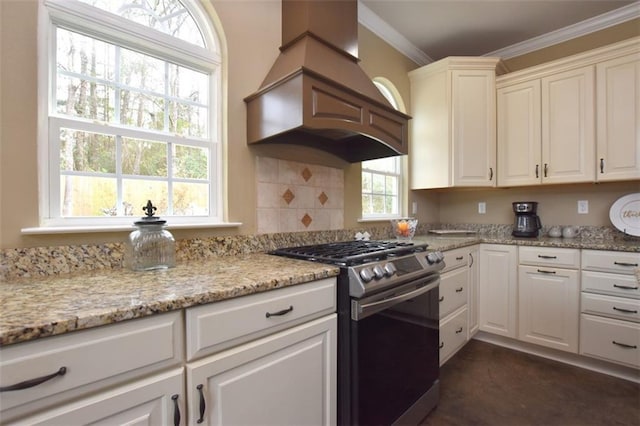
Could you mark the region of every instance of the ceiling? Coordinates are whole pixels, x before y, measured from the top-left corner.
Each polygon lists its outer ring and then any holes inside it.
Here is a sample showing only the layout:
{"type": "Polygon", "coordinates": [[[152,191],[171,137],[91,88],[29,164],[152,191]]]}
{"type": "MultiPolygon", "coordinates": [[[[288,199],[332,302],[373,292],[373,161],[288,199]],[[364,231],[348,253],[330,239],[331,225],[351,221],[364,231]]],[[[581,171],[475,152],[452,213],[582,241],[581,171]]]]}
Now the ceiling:
{"type": "MultiPolygon", "coordinates": [[[[607,0],[401,0],[360,0],[359,5],[364,11],[366,20],[375,24],[366,25],[381,35],[372,25],[382,29],[388,23],[387,33],[397,31],[392,37],[410,45],[426,63],[448,56],[482,56],[554,32],[567,32],[571,29],[576,32],[575,25],[584,27],[581,31],[592,32],[588,28],[601,29],[604,21],[610,25],[640,16],[640,1],[607,0]]],[[[363,11],[359,11],[361,23],[363,11]]]]}

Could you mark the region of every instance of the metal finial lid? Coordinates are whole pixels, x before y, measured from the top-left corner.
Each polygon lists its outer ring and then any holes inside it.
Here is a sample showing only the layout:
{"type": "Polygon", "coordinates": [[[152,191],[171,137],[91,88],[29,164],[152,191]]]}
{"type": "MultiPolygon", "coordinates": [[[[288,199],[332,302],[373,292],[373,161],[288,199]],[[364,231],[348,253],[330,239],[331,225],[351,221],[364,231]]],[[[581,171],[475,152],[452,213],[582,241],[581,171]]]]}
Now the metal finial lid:
{"type": "Polygon", "coordinates": [[[147,205],[142,207],[143,211],[146,213],[146,217],[142,217],[141,220],[134,222],[135,225],[161,225],[166,223],[166,220],[162,220],[158,217],[154,216],[154,214],[157,209],[157,207],[152,204],[151,200],[148,200],[147,205]]]}

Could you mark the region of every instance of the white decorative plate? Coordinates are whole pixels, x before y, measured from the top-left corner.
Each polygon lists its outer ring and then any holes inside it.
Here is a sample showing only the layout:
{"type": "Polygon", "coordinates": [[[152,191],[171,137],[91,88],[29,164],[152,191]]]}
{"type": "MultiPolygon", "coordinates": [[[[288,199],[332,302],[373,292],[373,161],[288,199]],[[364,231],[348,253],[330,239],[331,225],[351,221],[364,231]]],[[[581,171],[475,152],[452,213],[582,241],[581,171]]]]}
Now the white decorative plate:
{"type": "Polygon", "coordinates": [[[640,193],[633,193],[623,196],[614,202],[610,209],[610,219],[613,225],[620,231],[624,232],[629,235],[636,236],[640,236],[640,193]]]}

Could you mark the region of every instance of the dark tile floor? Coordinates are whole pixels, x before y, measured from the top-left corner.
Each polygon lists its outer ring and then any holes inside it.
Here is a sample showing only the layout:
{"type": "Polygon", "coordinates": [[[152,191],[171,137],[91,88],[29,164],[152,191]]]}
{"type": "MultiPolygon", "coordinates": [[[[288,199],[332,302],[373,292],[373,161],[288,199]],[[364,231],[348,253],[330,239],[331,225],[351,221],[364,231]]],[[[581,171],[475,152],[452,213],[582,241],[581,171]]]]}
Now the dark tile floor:
{"type": "Polygon", "coordinates": [[[420,424],[426,426],[486,425],[497,426],[543,426],[623,425],[640,426],[640,388],[639,384],[475,340],[471,341],[441,368],[440,377],[441,384],[439,406],[420,424]]]}

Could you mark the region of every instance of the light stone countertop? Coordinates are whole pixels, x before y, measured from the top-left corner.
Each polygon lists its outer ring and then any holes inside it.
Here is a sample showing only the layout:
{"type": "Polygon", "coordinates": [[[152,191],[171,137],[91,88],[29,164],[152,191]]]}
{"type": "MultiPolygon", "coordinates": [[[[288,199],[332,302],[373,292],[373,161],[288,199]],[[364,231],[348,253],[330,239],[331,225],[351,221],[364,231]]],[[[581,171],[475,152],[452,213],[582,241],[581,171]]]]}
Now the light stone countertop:
{"type": "MultiPolygon", "coordinates": [[[[103,269],[95,271],[52,276],[40,276],[16,279],[0,285],[0,346],[6,345],[151,315],[308,282],[338,275],[339,269],[334,266],[257,253],[251,254],[222,256],[200,261],[183,261],[173,269],[145,272],[135,272],[124,269],[103,269]]],[[[429,249],[445,251],[480,243],[640,252],[640,244],[636,241],[580,238],[570,239],[542,237],[534,238],[518,238],[497,234],[466,234],[459,236],[438,236],[433,234],[415,236],[416,241],[429,243],[429,249]]]]}
{"type": "Polygon", "coordinates": [[[58,276],[49,276],[19,279],[0,285],[0,346],[6,345],[151,315],[289,286],[335,276],[339,273],[339,268],[329,265],[291,259],[265,254],[250,254],[235,256],[224,256],[204,261],[182,262],[172,269],[143,272],[136,272],[123,269],[105,270],[58,276]]]}

